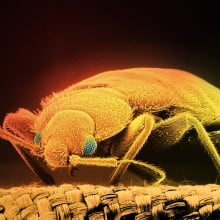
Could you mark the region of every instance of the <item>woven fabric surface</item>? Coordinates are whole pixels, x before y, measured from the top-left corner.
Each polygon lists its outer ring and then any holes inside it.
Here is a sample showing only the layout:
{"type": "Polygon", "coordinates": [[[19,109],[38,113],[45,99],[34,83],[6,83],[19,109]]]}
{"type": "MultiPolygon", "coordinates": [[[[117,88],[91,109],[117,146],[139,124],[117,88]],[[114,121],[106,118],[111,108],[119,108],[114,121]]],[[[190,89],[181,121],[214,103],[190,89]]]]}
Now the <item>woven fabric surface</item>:
{"type": "Polygon", "coordinates": [[[67,184],[58,186],[32,186],[16,187],[8,189],[0,189],[0,220],[10,219],[47,220],[52,220],[59,219],[63,220],[68,219],[80,220],[86,219],[91,220],[118,219],[134,219],[138,220],[149,219],[220,219],[220,185],[213,184],[192,186],[188,185],[175,187],[167,185],[139,187],[135,186],[125,187],[109,187],[89,185],[72,185],[67,184]]]}

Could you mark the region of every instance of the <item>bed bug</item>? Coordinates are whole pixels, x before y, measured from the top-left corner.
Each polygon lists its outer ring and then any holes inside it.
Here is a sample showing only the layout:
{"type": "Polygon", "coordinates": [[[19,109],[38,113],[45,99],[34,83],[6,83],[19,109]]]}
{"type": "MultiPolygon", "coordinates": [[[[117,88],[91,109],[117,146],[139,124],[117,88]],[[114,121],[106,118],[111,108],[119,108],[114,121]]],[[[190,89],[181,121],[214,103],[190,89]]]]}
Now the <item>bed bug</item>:
{"type": "Polygon", "coordinates": [[[48,168],[53,168],[71,166],[75,167],[80,164],[115,167],[110,179],[110,183],[117,183],[119,179],[126,171],[130,163],[144,166],[159,175],[157,184],[165,179],[165,172],[159,168],[141,161],[136,161],[135,157],[144,145],[152,136],[156,137],[159,148],[165,149],[180,141],[186,132],[192,129],[196,130],[199,139],[212,160],[219,174],[220,172],[220,157],[210,136],[219,138],[220,126],[220,93],[219,89],[202,79],[188,72],[172,69],[150,68],[131,68],[104,72],[86,79],[41,100],[41,110],[35,113],[25,109],[20,109],[15,113],[10,113],[6,116],[0,132],[0,137],[10,141],[29,167],[45,182],[50,184],[55,182],[49,173],[48,168]],[[210,134],[206,129],[207,127],[213,127],[210,134]]]}

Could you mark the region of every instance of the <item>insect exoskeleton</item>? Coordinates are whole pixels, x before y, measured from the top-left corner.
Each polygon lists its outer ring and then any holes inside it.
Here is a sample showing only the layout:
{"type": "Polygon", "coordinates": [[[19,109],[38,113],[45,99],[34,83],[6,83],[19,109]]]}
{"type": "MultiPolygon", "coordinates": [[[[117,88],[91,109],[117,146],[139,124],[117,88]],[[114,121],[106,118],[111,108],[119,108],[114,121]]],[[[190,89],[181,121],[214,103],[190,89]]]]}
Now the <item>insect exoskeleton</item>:
{"type": "Polygon", "coordinates": [[[69,155],[89,156],[93,154],[97,147],[97,142],[99,142],[113,136],[121,131],[128,124],[132,114],[132,110],[123,99],[125,99],[124,95],[120,94],[119,92],[104,88],[94,88],[87,90],[77,90],[69,92],[63,92],[56,94],[50,99],[42,102],[43,108],[42,110],[36,118],[34,126],[37,132],[36,139],[40,136],[41,142],[40,146],[44,149],[44,157],[48,164],[53,167],[67,166],[69,155]],[[118,98],[115,94],[119,94],[118,98]],[[116,109],[120,111],[119,113],[116,109]]]}
{"type": "Polygon", "coordinates": [[[92,118],[86,113],[82,111],[76,110],[63,110],[54,114],[46,125],[44,129],[40,132],[42,136],[41,142],[41,146],[44,150],[44,157],[48,164],[52,167],[60,167],[67,166],[69,157],[70,154],[83,155],[89,155],[93,153],[96,149],[97,145],[96,141],[94,137],[95,126],[92,118]]]}
{"type": "Polygon", "coordinates": [[[157,183],[165,179],[165,173],[162,169],[144,162],[136,161],[135,158],[141,149],[148,141],[158,146],[162,149],[168,148],[181,140],[185,133],[193,128],[196,130],[199,139],[211,158],[218,172],[220,173],[220,157],[214,143],[219,143],[220,121],[220,92],[218,88],[188,72],[170,69],[148,68],[132,68],[130,69],[110,71],[98,74],[71,86],[42,100],[41,104],[42,108],[36,115],[25,109],[20,109],[15,113],[11,113],[6,116],[3,126],[0,130],[0,136],[4,139],[9,140],[31,169],[46,182],[53,184],[53,180],[45,167],[45,161],[51,168],[82,165],[110,166],[115,167],[111,179],[111,183],[117,183],[120,177],[126,170],[130,163],[142,166],[155,172],[159,177],[157,183]]]}

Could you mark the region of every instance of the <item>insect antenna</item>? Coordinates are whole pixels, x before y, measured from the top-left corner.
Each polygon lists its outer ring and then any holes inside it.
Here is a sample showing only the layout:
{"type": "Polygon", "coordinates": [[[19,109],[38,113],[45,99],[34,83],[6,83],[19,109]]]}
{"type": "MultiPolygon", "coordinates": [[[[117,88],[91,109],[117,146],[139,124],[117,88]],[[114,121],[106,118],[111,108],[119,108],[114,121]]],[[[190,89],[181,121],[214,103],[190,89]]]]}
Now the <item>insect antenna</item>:
{"type": "MultiPolygon", "coordinates": [[[[156,185],[161,183],[166,178],[166,174],[165,173],[161,168],[159,169],[155,166],[141,161],[129,160],[118,160],[115,158],[81,158],[80,156],[76,155],[71,155],[69,158],[69,164],[75,167],[76,166],[80,164],[81,165],[86,165],[110,167],[118,167],[120,163],[121,164],[131,164],[138,165],[144,167],[153,171],[160,176],[156,182],[154,184],[156,185]]],[[[113,182],[115,182],[114,180],[113,178],[113,182]]]]}

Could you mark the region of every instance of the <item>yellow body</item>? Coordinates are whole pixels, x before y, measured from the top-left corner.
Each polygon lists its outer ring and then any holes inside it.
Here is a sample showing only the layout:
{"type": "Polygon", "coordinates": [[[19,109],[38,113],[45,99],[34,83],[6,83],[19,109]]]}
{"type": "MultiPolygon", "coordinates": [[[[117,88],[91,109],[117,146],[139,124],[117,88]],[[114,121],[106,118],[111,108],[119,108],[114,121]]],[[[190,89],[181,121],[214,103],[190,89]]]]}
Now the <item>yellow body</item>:
{"type": "MultiPolygon", "coordinates": [[[[148,68],[134,68],[128,69],[104,72],[84,80],[46,98],[41,101],[42,109],[35,115],[26,112],[22,114],[18,112],[6,117],[4,124],[5,130],[10,131],[18,136],[23,140],[33,146],[32,134],[42,131],[42,139],[39,149],[33,150],[34,154],[42,156],[51,167],[67,166],[69,163],[74,165],[73,157],[79,162],[83,151],[86,138],[90,135],[94,137],[98,144],[98,151],[103,152],[100,148],[99,143],[121,134],[119,142],[112,145],[109,156],[118,156],[128,163],[133,159],[147,140],[148,136],[152,134],[158,133],[164,145],[170,146],[181,138],[185,132],[194,126],[199,134],[201,141],[212,158],[218,170],[220,170],[220,161],[219,156],[214,146],[209,140],[208,134],[203,130],[205,126],[216,125],[220,127],[220,90],[202,79],[190,73],[178,70],[170,69],[148,68]],[[18,118],[19,117],[27,121],[28,116],[30,119],[29,126],[30,132],[20,128],[18,130],[11,118],[18,118]],[[164,110],[168,115],[164,118],[160,115],[164,110]],[[170,134],[166,137],[164,136],[165,131],[170,134]]],[[[16,145],[15,141],[3,135],[4,132],[0,132],[2,137],[11,141],[16,145]]],[[[108,164],[108,160],[103,160],[103,165],[108,164]]],[[[86,163],[86,159],[82,159],[80,163],[86,163]]]]}
{"type": "MultiPolygon", "coordinates": [[[[201,121],[205,125],[215,123],[220,117],[220,90],[202,79],[194,75],[184,71],[169,69],[145,68],[130,69],[114,71],[110,71],[99,74],[89,78],[69,87],[61,92],[57,93],[42,103],[43,108],[35,122],[35,132],[42,130],[55,113],[64,109],[77,109],[88,113],[93,119],[96,124],[98,132],[104,127],[108,134],[107,137],[113,136],[126,126],[129,121],[123,122],[124,118],[128,118],[133,116],[134,111],[142,111],[150,113],[154,113],[173,106],[176,108],[175,113],[184,112],[189,112],[201,121]],[[109,124],[102,125],[103,120],[109,124]],[[111,123],[116,124],[111,129],[111,123]],[[122,108],[123,112],[119,112],[122,108]]],[[[102,134],[104,131],[100,131],[102,134]]]]}

